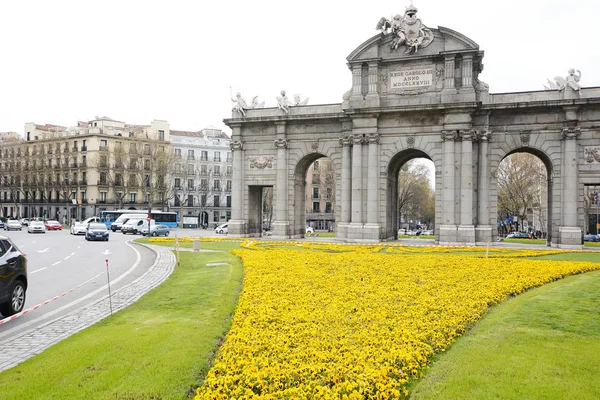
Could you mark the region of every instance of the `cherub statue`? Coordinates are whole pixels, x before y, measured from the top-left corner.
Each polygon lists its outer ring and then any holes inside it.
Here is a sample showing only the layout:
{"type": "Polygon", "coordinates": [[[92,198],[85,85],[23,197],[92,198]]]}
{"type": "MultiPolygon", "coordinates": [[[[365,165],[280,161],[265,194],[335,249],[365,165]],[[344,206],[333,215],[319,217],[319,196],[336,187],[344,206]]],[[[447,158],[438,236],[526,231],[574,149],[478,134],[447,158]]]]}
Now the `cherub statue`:
{"type": "Polygon", "coordinates": [[[308,96],[306,99],[302,100],[301,99],[300,94],[296,94],[295,96],[294,94],[294,106],[303,106],[307,104],[309,99],[308,96]]]}
{"type": "Polygon", "coordinates": [[[282,110],[287,114],[289,114],[290,108],[291,103],[286,95],[285,89],[281,91],[281,96],[277,96],[277,107],[282,110]]]}
{"type": "Polygon", "coordinates": [[[259,103],[258,98],[258,96],[254,96],[252,100],[251,105],[250,107],[254,109],[260,108],[264,108],[265,102],[266,101],[263,101],[259,103]]]}
{"type": "Polygon", "coordinates": [[[548,86],[544,85],[545,90],[557,90],[561,91],[568,87],[581,94],[581,86],[579,82],[581,78],[581,71],[572,68],[568,70],[569,75],[564,78],[559,76],[554,78],[555,83],[548,79],[548,86]]]}
{"type": "Polygon", "coordinates": [[[234,106],[232,110],[240,112],[245,118],[246,112],[244,111],[250,108],[239,92],[236,95],[236,99],[232,99],[232,100],[234,102],[234,106]]]}

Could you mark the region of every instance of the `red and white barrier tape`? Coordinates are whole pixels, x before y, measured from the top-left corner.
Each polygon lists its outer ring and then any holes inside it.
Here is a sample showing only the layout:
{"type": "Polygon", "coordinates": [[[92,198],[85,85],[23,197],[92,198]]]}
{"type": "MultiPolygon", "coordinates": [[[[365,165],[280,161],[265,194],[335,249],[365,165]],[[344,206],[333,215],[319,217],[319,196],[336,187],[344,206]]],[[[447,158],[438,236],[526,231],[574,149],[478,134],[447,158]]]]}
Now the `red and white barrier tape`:
{"type": "Polygon", "coordinates": [[[28,309],[22,311],[9,317],[0,320],[0,325],[4,324],[28,313],[41,307],[41,306],[49,304],[49,303],[58,299],[70,293],[86,284],[95,279],[101,275],[105,274],[107,272],[103,272],[99,274],[80,284],[75,287],[52,298],[36,305],[28,309]]]}

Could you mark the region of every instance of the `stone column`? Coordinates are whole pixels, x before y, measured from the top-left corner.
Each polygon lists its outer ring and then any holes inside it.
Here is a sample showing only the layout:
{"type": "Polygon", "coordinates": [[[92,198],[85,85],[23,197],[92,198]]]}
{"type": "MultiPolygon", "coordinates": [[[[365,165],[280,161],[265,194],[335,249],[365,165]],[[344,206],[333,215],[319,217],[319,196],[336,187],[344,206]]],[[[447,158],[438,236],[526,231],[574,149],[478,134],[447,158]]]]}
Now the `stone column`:
{"type": "Polygon", "coordinates": [[[465,55],[462,60],[462,88],[473,88],[473,61],[471,55],[465,55]]]}
{"type": "Polygon", "coordinates": [[[474,130],[465,130],[460,132],[460,139],[462,140],[461,169],[460,207],[460,225],[458,228],[458,242],[468,244],[475,244],[475,232],[473,222],[473,176],[472,167],[473,163],[472,146],[472,141],[474,137],[474,130]]]}
{"type": "Polygon", "coordinates": [[[490,139],[490,131],[484,131],[479,133],[478,138],[479,142],[478,179],[477,217],[477,225],[475,229],[477,244],[485,244],[491,241],[492,237],[492,226],[490,225],[489,204],[489,184],[488,143],[490,139]]]}
{"type": "Polygon", "coordinates": [[[246,187],[244,183],[244,167],[243,163],[244,159],[243,143],[241,141],[241,127],[238,125],[232,125],[233,134],[230,146],[233,158],[232,162],[233,166],[232,175],[232,200],[231,219],[228,223],[228,235],[232,237],[244,237],[246,233],[246,222],[243,213],[244,195],[246,187]]]}
{"type": "Polygon", "coordinates": [[[351,167],[351,162],[350,147],[352,143],[351,136],[346,136],[339,139],[339,142],[342,147],[342,159],[341,182],[341,190],[340,194],[341,210],[340,220],[337,225],[337,238],[347,238],[348,226],[351,220],[351,206],[352,190],[351,167]]]}
{"type": "Polygon", "coordinates": [[[285,138],[285,122],[280,123],[276,123],[277,127],[277,139],[273,142],[277,150],[276,173],[276,179],[275,196],[276,200],[275,207],[275,220],[272,226],[272,238],[287,239],[290,237],[289,227],[290,227],[288,207],[288,190],[287,167],[287,141],[285,138]]]}
{"type": "Polygon", "coordinates": [[[354,65],[352,68],[352,75],[353,79],[352,84],[352,97],[358,97],[362,100],[362,69],[360,65],[354,65]]]}
{"type": "Polygon", "coordinates": [[[362,146],[364,139],[363,135],[357,134],[352,136],[353,147],[352,150],[352,160],[351,193],[352,197],[351,204],[351,222],[348,228],[348,239],[362,239],[362,230],[363,226],[362,215],[362,195],[363,191],[362,186],[362,146]]]}
{"type": "Polygon", "coordinates": [[[565,128],[562,132],[562,138],[564,139],[563,170],[561,175],[562,187],[562,204],[563,208],[562,221],[562,226],[559,227],[559,232],[560,240],[559,247],[564,248],[582,248],[582,235],[581,228],[577,226],[578,187],[577,182],[577,144],[576,139],[581,133],[580,128],[565,128]]]}
{"type": "Polygon", "coordinates": [[[457,131],[452,130],[448,131],[442,131],[441,136],[443,140],[442,171],[441,209],[440,244],[452,244],[457,242],[457,229],[454,218],[455,212],[455,170],[454,143],[457,138],[457,131]]]}
{"type": "Polygon", "coordinates": [[[369,63],[368,68],[368,92],[366,98],[369,107],[380,107],[380,102],[379,95],[377,90],[378,82],[378,63],[374,62],[373,63],[369,63]]]}
{"type": "Polygon", "coordinates": [[[380,233],[379,212],[379,181],[380,177],[379,172],[379,145],[380,135],[376,133],[367,135],[368,149],[367,192],[367,223],[365,224],[363,238],[371,240],[379,240],[380,233]]]}

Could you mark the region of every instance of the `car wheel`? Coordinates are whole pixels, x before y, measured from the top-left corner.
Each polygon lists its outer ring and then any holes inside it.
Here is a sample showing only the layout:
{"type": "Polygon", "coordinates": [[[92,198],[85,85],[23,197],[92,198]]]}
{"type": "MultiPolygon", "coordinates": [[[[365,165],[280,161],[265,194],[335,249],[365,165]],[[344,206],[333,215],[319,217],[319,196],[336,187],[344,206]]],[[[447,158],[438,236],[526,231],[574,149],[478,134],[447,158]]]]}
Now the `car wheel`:
{"type": "Polygon", "coordinates": [[[109,238],[106,238],[105,241],[109,241],[109,238]]]}
{"type": "Polygon", "coordinates": [[[165,234],[165,237],[169,236],[169,232],[168,230],[165,234]]]}
{"type": "Polygon", "coordinates": [[[156,237],[157,235],[158,237],[158,233],[156,231],[152,233],[152,236],[156,237]]]}
{"type": "Polygon", "coordinates": [[[9,316],[13,315],[22,311],[25,303],[26,293],[25,286],[22,281],[19,280],[14,283],[9,301],[0,305],[0,312],[5,316],[9,316]]]}

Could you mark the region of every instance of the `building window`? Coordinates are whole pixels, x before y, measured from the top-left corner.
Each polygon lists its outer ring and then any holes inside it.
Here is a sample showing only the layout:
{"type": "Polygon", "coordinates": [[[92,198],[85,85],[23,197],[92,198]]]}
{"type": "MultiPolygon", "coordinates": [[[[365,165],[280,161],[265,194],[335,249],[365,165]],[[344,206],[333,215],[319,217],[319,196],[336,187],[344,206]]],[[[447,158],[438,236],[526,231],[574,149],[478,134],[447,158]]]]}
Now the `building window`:
{"type": "Polygon", "coordinates": [[[318,199],[319,197],[319,189],[318,187],[314,187],[313,190],[313,199],[318,199]]]}
{"type": "Polygon", "coordinates": [[[214,175],[220,176],[220,167],[219,165],[215,165],[214,168],[214,175]]]}
{"type": "Polygon", "coordinates": [[[165,136],[164,131],[165,130],[159,130],[158,133],[158,140],[163,141],[164,141],[165,136]]]}
{"type": "Polygon", "coordinates": [[[333,212],[330,210],[332,210],[332,206],[331,202],[326,202],[326,203],[325,213],[329,213],[333,212]]]}
{"type": "Polygon", "coordinates": [[[226,187],[227,191],[231,191],[232,187],[232,182],[231,180],[227,180],[226,183],[226,187]]]}
{"type": "Polygon", "coordinates": [[[188,164],[187,169],[188,175],[194,175],[194,165],[192,164],[188,164]]]}
{"type": "Polygon", "coordinates": [[[194,179],[188,179],[188,188],[189,190],[193,190],[194,188],[194,179]]]}
{"type": "Polygon", "coordinates": [[[313,165],[313,170],[318,170],[319,168],[319,161],[315,161],[313,165]]]}
{"type": "Polygon", "coordinates": [[[86,191],[81,191],[80,194],[81,197],[80,198],[82,202],[86,202],[87,201],[86,196],[86,191]]]}
{"type": "Polygon", "coordinates": [[[219,222],[219,211],[215,211],[217,210],[213,211],[213,221],[215,222],[219,222]]]}
{"type": "Polygon", "coordinates": [[[200,199],[201,207],[206,207],[207,199],[207,197],[204,193],[203,195],[201,195],[200,199]]]}
{"type": "Polygon", "coordinates": [[[134,192],[130,193],[130,203],[135,203],[136,199],[136,193],[132,193],[134,192]]]}
{"type": "Polygon", "coordinates": [[[144,153],[142,154],[146,155],[150,155],[151,154],[150,150],[150,146],[149,144],[145,144],[144,147],[144,153]]]}
{"type": "Polygon", "coordinates": [[[144,159],[144,170],[150,170],[150,160],[146,159],[145,161],[144,159]]]}
{"type": "Polygon", "coordinates": [[[201,165],[201,175],[206,175],[208,174],[207,169],[207,165],[201,165]]]}
{"type": "Polygon", "coordinates": [[[201,179],[200,185],[200,189],[206,191],[204,190],[208,190],[208,180],[206,179],[201,179]]]}
{"type": "Polygon", "coordinates": [[[226,174],[229,176],[233,175],[232,174],[232,166],[227,166],[226,169],[226,174]]]}
{"type": "Polygon", "coordinates": [[[145,178],[145,183],[146,187],[150,187],[150,175],[146,175],[145,178]]]}
{"type": "Polygon", "coordinates": [[[229,207],[230,209],[232,202],[232,196],[228,195],[230,196],[226,196],[226,207],[229,207]]]}
{"type": "Polygon", "coordinates": [[[214,160],[215,162],[219,162],[221,161],[220,152],[216,151],[215,150],[214,156],[214,160]]]}
{"type": "Polygon", "coordinates": [[[216,207],[220,207],[220,199],[219,195],[215,195],[214,198],[214,206],[216,207]]]}
{"type": "Polygon", "coordinates": [[[192,207],[193,207],[194,204],[193,199],[193,195],[188,195],[187,206],[192,207]]]}
{"type": "Polygon", "coordinates": [[[175,178],[175,189],[181,189],[181,179],[179,178],[175,178]]]}
{"type": "Polygon", "coordinates": [[[100,150],[103,150],[107,148],[107,140],[100,140],[100,150]]]}
{"type": "Polygon", "coordinates": [[[107,176],[106,172],[101,172],[100,175],[99,183],[105,185],[107,180],[106,177],[107,176]]]}
{"type": "Polygon", "coordinates": [[[193,160],[194,158],[194,150],[188,150],[188,159],[193,160]]]}
{"type": "Polygon", "coordinates": [[[136,144],[134,143],[130,143],[129,149],[130,153],[135,153],[136,151],[136,144]]]}
{"type": "Polygon", "coordinates": [[[313,207],[312,211],[316,213],[320,212],[320,203],[318,202],[313,202],[313,207]]]}
{"type": "Polygon", "coordinates": [[[227,162],[232,162],[232,152],[227,152],[226,161],[227,162]]]}
{"type": "Polygon", "coordinates": [[[180,198],[178,194],[176,194],[174,198],[174,206],[178,207],[179,206],[181,205],[180,198]]]}
{"type": "Polygon", "coordinates": [[[208,161],[208,151],[201,151],[201,161],[208,161]]]}
{"type": "Polygon", "coordinates": [[[175,149],[175,154],[176,158],[181,158],[181,149],[175,149]]]}
{"type": "Polygon", "coordinates": [[[221,188],[220,181],[221,180],[216,179],[215,181],[214,179],[213,185],[213,189],[216,191],[220,191],[220,186],[221,188]]]}

